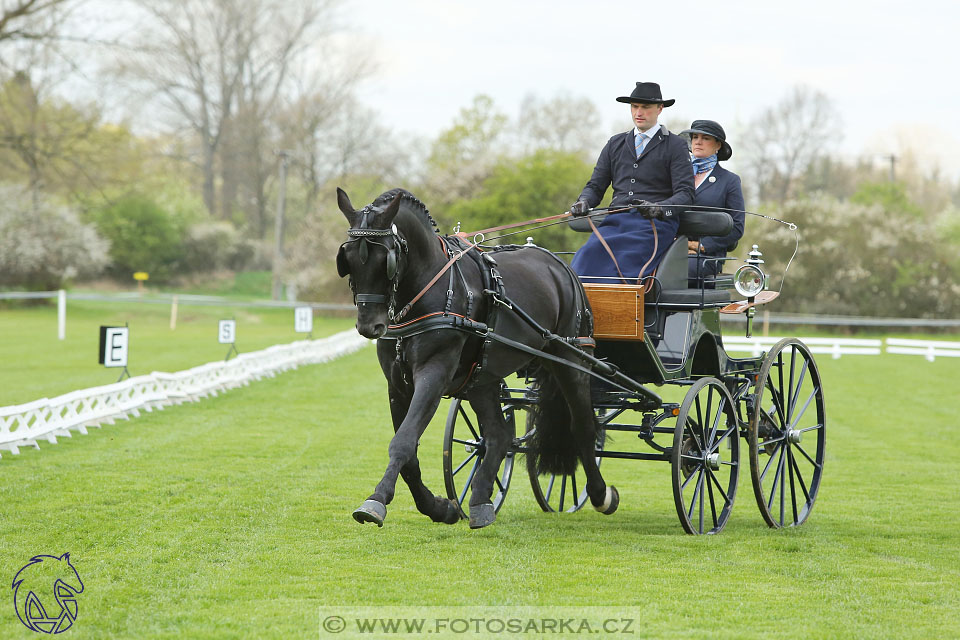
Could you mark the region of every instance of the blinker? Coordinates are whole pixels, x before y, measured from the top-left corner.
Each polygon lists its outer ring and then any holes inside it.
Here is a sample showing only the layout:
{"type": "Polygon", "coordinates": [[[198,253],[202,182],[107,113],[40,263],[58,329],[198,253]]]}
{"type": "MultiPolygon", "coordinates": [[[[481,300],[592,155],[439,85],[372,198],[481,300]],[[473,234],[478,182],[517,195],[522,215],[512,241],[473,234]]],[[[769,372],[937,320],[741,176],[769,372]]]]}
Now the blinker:
{"type": "Polygon", "coordinates": [[[350,273],[348,262],[345,255],[344,245],[341,245],[338,252],[336,260],[337,264],[338,275],[342,278],[350,273]]]}
{"type": "Polygon", "coordinates": [[[396,248],[392,248],[387,252],[386,263],[386,277],[391,280],[396,276],[398,269],[398,260],[396,248]]]}

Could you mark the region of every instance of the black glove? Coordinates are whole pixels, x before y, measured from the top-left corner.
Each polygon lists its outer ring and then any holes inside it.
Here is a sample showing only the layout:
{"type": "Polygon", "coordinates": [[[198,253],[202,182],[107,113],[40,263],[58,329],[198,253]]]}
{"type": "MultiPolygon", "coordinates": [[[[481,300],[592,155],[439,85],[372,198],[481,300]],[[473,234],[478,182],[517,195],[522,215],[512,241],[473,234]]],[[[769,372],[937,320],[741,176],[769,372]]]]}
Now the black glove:
{"type": "Polygon", "coordinates": [[[633,203],[638,206],[638,211],[641,216],[647,219],[657,219],[664,220],[664,211],[661,206],[645,200],[638,200],[633,203]]]}
{"type": "Polygon", "coordinates": [[[580,217],[586,215],[589,209],[588,203],[584,200],[579,200],[571,206],[569,212],[575,217],[580,217]]]}

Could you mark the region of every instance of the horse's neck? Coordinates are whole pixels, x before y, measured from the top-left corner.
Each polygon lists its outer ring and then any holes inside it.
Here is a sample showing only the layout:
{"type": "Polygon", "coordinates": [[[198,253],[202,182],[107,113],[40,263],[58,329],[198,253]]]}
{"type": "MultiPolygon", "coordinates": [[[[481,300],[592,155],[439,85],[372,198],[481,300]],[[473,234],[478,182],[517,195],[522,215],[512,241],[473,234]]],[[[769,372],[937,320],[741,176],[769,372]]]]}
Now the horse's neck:
{"type": "Polygon", "coordinates": [[[398,302],[405,303],[425,288],[436,274],[441,270],[448,260],[440,238],[433,228],[425,226],[415,213],[401,211],[396,220],[398,229],[408,243],[407,267],[398,288],[398,302]]]}
{"type": "Polygon", "coordinates": [[[398,229],[408,243],[408,256],[411,261],[424,267],[438,262],[442,265],[445,259],[442,247],[434,228],[425,226],[416,213],[405,211],[401,211],[396,220],[398,229]]]}

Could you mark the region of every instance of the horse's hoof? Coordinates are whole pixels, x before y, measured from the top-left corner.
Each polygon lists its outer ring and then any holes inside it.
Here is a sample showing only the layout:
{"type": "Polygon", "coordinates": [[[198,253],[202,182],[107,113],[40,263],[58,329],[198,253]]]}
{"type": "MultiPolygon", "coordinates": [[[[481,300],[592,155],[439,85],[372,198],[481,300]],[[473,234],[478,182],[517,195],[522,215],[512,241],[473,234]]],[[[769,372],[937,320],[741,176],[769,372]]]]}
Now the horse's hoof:
{"type": "Polygon", "coordinates": [[[383,527],[383,522],[386,516],[386,506],[378,501],[368,499],[357,509],[352,514],[354,519],[359,523],[363,524],[367,522],[373,522],[379,527],[383,527]]]}
{"type": "Polygon", "coordinates": [[[619,494],[615,487],[608,485],[606,491],[606,496],[604,502],[600,505],[595,505],[594,509],[605,515],[611,515],[616,511],[619,505],[619,494]]]}
{"type": "Polygon", "coordinates": [[[493,523],[496,517],[496,513],[492,503],[483,503],[485,504],[472,505],[470,507],[469,525],[471,529],[476,529],[485,527],[493,523]]]}
{"type": "Polygon", "coordinates": [[[443,522],[447,524],[455,524],[465,517],[464,516],[457,502],[451,500],[447,500],[446,515],[443,522]]]}
{"type": "Polygon", "coordinates": [[[464,517],[457,502],[437,496],[435,498],[436,502],[434,511],[430,516],[434,522],[446,524],[456,524],[464,517]]]}

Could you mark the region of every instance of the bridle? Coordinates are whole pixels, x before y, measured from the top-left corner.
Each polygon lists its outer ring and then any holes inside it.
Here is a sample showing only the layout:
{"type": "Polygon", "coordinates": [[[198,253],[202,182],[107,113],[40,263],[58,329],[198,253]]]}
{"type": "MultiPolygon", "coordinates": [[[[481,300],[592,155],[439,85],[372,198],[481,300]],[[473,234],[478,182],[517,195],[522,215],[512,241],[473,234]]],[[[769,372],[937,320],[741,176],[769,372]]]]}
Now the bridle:
{"type": "Polygon", "coordinates": [[[408,243],[399,233],[395,224],[388,229],[372,229],[367,227],[369,215],[375,211],[369,205],[360,210],[360,223],[358,227],[348,229],[347,234],[351,239],[341,244],[337,256],[338,274],[342,277],[350,274],[349,265],[346,258],[345,249],[348,244],[360,242],[358,251],[361,264],[366,264],[369,257],[369,244],[381,245],[386,251],[386,262],[385,269],[388,282],[388,294],[358,293],[352,275],[349,281],[355,305],[366,304],[388,304],[387,312],[388,320],[393,321],[396,302],[396,294],[400,278],[400,252],[408,254],[408,243]],[[392,247],[384,242],[372,238],[393,238],[392,247]]]}

